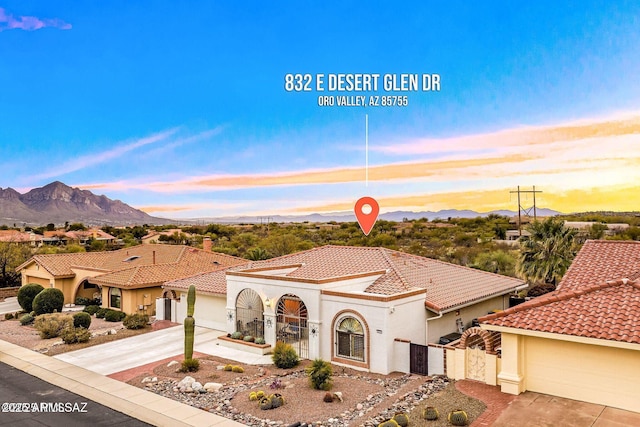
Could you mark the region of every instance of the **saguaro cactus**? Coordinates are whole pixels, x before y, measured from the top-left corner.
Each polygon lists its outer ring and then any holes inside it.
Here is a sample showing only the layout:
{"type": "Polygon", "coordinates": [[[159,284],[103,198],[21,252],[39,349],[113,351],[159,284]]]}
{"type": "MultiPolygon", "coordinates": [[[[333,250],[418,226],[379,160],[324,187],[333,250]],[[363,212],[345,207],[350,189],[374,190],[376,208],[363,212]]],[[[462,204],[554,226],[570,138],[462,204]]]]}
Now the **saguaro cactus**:
{"type": "Polygon", "coordinates": [[[184,359],[188,360],[192,359],[193,353],[194,341],[195,319],[193,318],[195,301],[196,296],[195,293],[196,289],[194,285],[191,285],[188,290],[187,303],[187,316],[184,321],[185,338],[185,342],[184,359]]]}

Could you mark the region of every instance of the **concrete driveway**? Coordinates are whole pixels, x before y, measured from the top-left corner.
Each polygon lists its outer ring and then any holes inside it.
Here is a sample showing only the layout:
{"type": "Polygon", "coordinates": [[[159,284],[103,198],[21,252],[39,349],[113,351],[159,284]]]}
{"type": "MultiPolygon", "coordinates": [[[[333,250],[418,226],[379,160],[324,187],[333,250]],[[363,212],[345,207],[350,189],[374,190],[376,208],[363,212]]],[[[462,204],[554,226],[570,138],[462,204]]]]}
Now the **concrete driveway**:
{"type": "MultiPolygon", "coordinates": [[[[184,348],[184,330],[183,325],[173,327],[151,332],[98,345],[71,352],[60,354],[54,357],[58,359],[104,375],[109,375],[156,361],[176,356],[181,361],[184,348]]],[[[223,347],[218,345],[217,337],[225,334],[225,332],[196,326],[194,349],[195,351],[237,361],[248,364],[267,364],[272,362],[269,356],[260,356],[223,347]]]]}
{"type": "Polygon", "coordinates": [[[526,391],[517,397],[492,425],[496,427],[554,427],[558,426],[571,427],[621,427],[640,426],[640,414],[610,407],[526,391]]]}
{"type": "Polygon", "coordinates": [[[18,297],[8,297],[10,298],[6,298],[4,302],[0,302],[0,315],[4,315],[6,313],[14,313],[18,311],[23,310],[22,309],[18,303],[17,298],[18,297]]]}

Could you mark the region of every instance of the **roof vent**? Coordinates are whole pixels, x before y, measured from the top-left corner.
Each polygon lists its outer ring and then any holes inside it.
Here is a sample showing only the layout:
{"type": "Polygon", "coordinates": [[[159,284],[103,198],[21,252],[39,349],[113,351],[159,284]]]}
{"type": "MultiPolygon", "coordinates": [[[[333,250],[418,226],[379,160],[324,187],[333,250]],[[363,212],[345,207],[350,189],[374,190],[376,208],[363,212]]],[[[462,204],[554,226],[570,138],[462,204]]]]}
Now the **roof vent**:
{"type": "Polygon", "coordinates": [[[213,264],[218,265],[220,265],[220,262],[216,261],[213,261],[213,264]]]}
{"type": "Polygon", "coordinates": [[[130,262],[136,259],[140,258],[140,256],[136,255],[132,256],[131,256],[123,260],[123,262],[130,262]]]}

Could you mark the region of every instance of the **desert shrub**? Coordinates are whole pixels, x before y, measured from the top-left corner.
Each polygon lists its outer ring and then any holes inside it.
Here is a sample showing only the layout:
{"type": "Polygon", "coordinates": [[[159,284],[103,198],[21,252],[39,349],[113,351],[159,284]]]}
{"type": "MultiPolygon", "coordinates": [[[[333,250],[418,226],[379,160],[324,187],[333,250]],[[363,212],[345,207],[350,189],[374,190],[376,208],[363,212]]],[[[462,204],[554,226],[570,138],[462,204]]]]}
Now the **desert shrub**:
{"type": "Polygon", "coordinates": [[[89,298],[81,297],[77,297],[75,300],[75,304],[77,305],[81,305],[85,306],[90,305],[89,302],[89,298]]]}
{"type": "Polygon", "coordinates": [[[232,368],[232,372],[237,373],[244,373],[244,369],[240,366],[233,366],[232,368]]]}
{"type": "Polygon", "coordinates": [[[38,293],[33,300],[32,307],[36,314],[39,315],[57,312],[61,312],[64,304],[64,294],[60,289],[54,288],[47,288],[38,293]]]}
{"type": "Polygon", "coordinates": [[[75,328],[81,327],[87,329],[90,327],[91,323],[91,317],[88,313],[84,312],[78,312],[73,315],[73,324],[75,328]]]}
{"type": "Polygon", "coordinates": [[[107,312],[111,310],[107,308],[99,308],[96,312],[95,314],[96,318],[104,318],[107,312]]]}
{"type": "Polygon", "coordinates": [[[67,344],[80,343],[88,342],[91,337],[91,332],[87,328],[81,327],[76,327],[72,328],[67,328],[63,330],[60,334],[61,339],[67,344]]]}
{"type": "Polygon", "coordinates": [[[193,359],[187,359],[183,360],[180,370],[180,372],[194,372],[198,370],[199,368],[199,359],[195,359],[191,358],[193,359]]]}
{"type": "Polygon", "coordinates": [[[147,326],[149,319],[148,315],[138,314],[132,314],[126,316],[123,321],[123,325],[128,329],[141,329],[147,326]]]}
{"type": "Polygon", "coordinates": [[[261,344],[262,345],[266,343],[265,339],[263,337],[259,337],[257,338],[256,338],[254,342],[257,344],[261,344]]]}
{"type": "Polygon", "coordinates": [[[270,389],[282,389],[286,387],[284,386],[279,378],[277,378],[273,380],[273,382],[269,385],[270,389]]]}
{"type": "Polygon", "coordinates": [[[19,304],[26,312],[30,312],[33,310],[32,306],[34,298],[42,291],[44,290],[44,287],[38,284],[30,283],[23,286],[18,290],[17,299],[19,304]]]}
{"type": "Polygon", "coordinates": [[[71,316],[57,313],[45,314],[37,316],[34,322],[34,327],[39,331],[41,338],[45,339],[58,337],[64,329],[71,328],[73,327],[73,319],[71,316]]]}
{"type": "Polygon", "coordinates": [[[26,325],[30,324],[34,322],[34,316],[28,313],[23,315],[19,318],[21,325],[26,325]]]}
{"type": "Polygon", "coordinates": [[[306,372],[309,378],[309,382],[311,387],[318,390],[330,390],[332,386],[332,368],[329,362],[327,362],[321,359],[315,359],[312,363],[306,370],[306,372]]]}
{"type": "Polygon", "coordinates": [[[252,336],[248,335],[246,336],[244,336],[243,339],[245,342],[254,342],[255,340],[256,339],[252,336]]]}
{"type": "Polygon", "coordinates": [[[105,314],[104,319],[109,322],[117,322],[121,321],[126,317],[126,313],[125,313],[121,311],[112,310],[108,310],[105,314]]]}
{"type": "Polygon", "coordinates": [[[278,368],[287,369],[291,368],[298,365],[299,359],[296,353],[294,348],[289,344],[280,341],[277,342],[273,352],[272,359],[274,363],[278,368]]]}
{"type": "Polygon", "coordinates": [[[83,310],[83,312],[85,312],[89,314],[89,315],[93,315],[97,313],[96,312],[100,310],[100,307],[97,305],[87,305],[83,310]]]}
{"type": "Polygon", "coordinates": [[[5,320],[10,320],[14,319],[14,314],[12,313],[5,313],[5,320]]]}
{"type": "Polygon", "coordinates": [[[234,339],[242,340],[244,338],[242,333],[238,331],[231,333],[231,338],[234,339]]]}

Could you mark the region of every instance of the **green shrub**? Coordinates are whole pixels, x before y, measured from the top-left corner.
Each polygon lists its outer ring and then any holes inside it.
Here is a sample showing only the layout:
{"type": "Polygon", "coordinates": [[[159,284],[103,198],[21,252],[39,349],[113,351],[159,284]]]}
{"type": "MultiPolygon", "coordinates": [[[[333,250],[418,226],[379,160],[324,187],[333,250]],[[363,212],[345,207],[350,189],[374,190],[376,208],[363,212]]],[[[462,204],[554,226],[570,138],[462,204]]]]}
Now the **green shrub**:
{"type": "Polygon", "coordinates": [[[243,337],[243,341],[248,342],[254,342],[255,340],[256,339],[252,336],[248,335],[243,337]]]}
{"type": "Polygon", "coordinates": [[[263,337],[259,337],[257,338],[256,338],[254,342],[257,344],[261,344],[262,345],[266,343],[265,339],[263,337]]]}
{"type": "Polygon", "coordinates": [[[329,362],[327,362],[321,359],[315,359],[312,363],[306,370],[306,372],[309,377],[309,382],[311,387],[318,390],[330,390],[332,386],[332,368],[329,362]]]}
{"type": "Polygon", "coordinates": [[[99,308],[95,313],[96,318],[104,318],[107,312],[111,310],[107,308],[99,308]]]}
{"type": "Polygon", "coordinates": [[[30,315],[32,314],[27,313],[27,314],[22,315],[19,320],[21,324],[22,325],[26,325],[30,324],[34,322],[34,316],[30,315]]]}
{"type": "Polygon", "coordinates": [[[87,329],[90,327],[91,323],[91,317],[88,313],[84,312],[78,312],[73,315],[73,324],[75,328],[81,327],[87,329]]]}
{"type": "Polygon", "coordinates": [[[238,331],[231,333],[231,338],[234,339],[242,340],[244,338],[242,333],[238,331]]]}
{"type": "Polygon", "coordinates": [[[180,372],[194,372],[198,370],[199,368],[199,360],[197,359],[184,359],[182,363],[180,370],[180,372]]]}
{"type": "Polygon", "coordinates": [[[75,301],[75,305],[81,305],[86,306],[90,305],[89,302],[90,301],[89,298],[81,297],[77,297],[75,301]]]}
{"type": "Polygon", "coordinates": [[[132,314],[126,316],[123,321],[123,325],[128,329],[141,329],[146,327],[149,320],[148,315],[138,314],[132,314]]]}
{"type": "Polygon", "coordinates": [[[67,328],[62,331],[60,335],[64,343],[68,344],[89,342],[91,336],[91,332],[87,328],[81,327],[76,327],[74,328],[67,328]]]}
{"type": "Polygon", "coordinates": [[[54,288],[47,288],[38,293],[33,300],[32,306],[37,316],[39,315],[57,312],[61,312],[64,304],[64,294],[60,289],[54,288]]]}
{"type": "Polygon", "coordinates": [[[30,283],[23,286],[18,290],[17,299],[19,304],[26,312],[30,312],[33,310],[32,306],[34,298],[42,291],[45,289],[40,284],[30,283]]]}
{"type": "Polygon", "coordinates": [[[14,319],[14,314],[12,313],[5,313],[5,320],[10,320],[14,319]]]}
{"type": "Polygon", "coordinates": [[[294,348],[289,344],[280,341],[277,342],[273,352],[272,359],[274,363],[278,368],[287,369],[291,368],[298,365],[299,361],[298,355],[296,353],[294,348]]]}
{"type": "Polygon", "coordinates": [[[71,328],[73,327],[73,318],[68,315],[57,313],[45,314],[37,316],[34,322],[34,327],[39,331],[41,338],[45,339],[58,337],[64,329],[71,328]]]}
{"type": "Polygon", "coordinates": [[[244,373],[244,369],[242,367],[238,366],[233,366],[232,368],[232,372],[237,373],[244,373]]]}
{"type": "Polygon", "coordinates": [[[101,308],[97,305],[87,305],[83,310],[83,312],[90,314],[88,315],[93,315],[97,313],[100,309],[101,308]]]}
{"type": "Polygon", "coordinates": [[[112,310],[108,310],[106,311],[104,319],[109,322],[117,322],[121,321],[126,317],[126,313],[125,313],[121,311],[112,310]]]}

